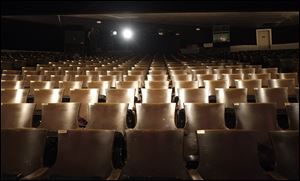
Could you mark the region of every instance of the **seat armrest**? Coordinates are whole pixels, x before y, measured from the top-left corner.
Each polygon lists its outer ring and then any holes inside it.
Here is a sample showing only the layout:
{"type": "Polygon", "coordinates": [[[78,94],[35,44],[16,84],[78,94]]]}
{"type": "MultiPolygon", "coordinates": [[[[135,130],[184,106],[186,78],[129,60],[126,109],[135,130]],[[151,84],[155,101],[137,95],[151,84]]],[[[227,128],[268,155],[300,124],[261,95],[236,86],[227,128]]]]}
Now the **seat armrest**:
{"type": "Polygon", "coordinates": [[[49,170],[49,168],[47,167],[43,167],[41,168],[40,168],[36,170],[30,174],[26,176],[21,178],[20,180],[37,180],[44,179],[46,176],[49,170]]]}
{"type": "Polygon", "coordinates": [[[196,169],[191,169],[187,170],[188,174],[192,180],[204,180],[196,169]]]}
{"type": "Polygon", "coordinates": [[[278,173],[273,171],[268,171],[267,174],[271,177],[273,178],[271,179],[278,180],[289,180],[278,173]]]}
{"type": "Polygon", "coordinates": [[[113,169],[109,177],[105,179],[108,180],[118,180],[120,177],[122,170],[120,169],[113,169]]]}

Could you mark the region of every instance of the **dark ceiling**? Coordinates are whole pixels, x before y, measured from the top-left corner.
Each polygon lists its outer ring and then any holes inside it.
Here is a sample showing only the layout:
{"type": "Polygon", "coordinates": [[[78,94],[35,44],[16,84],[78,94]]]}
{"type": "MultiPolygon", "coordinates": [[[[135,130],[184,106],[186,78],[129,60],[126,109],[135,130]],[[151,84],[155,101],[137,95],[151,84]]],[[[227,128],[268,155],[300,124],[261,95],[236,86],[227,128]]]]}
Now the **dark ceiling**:
{"type": "Polygon", "coordinates": [[[298,0],[199,0],[197,1],[1,1],[1,15],[47,15],[80,14],[92,14],[115,13],[160,13],[183,12],[209,12],[248,11],[299,11],[299,4],[298,0]]]}
{"type": "Polygon", "coordinates": [[[211,27],[218,24],[224,24],[236,27],[246,27],[257,28],[266,26],[270,27],[287,26],[291,26],[299,24],[299,12],[199,12],[188,12],[183,13],[130,13],[108,14],[98,14],[64,15],[51,15],[29,16],[2,16],[2,18],[23,21],[56,25],[80,25],[91,26],[95,25],[98,20],[104,25],[113,22],[120,24],[121,23],[141,23],[186,26],[211,27]]]}

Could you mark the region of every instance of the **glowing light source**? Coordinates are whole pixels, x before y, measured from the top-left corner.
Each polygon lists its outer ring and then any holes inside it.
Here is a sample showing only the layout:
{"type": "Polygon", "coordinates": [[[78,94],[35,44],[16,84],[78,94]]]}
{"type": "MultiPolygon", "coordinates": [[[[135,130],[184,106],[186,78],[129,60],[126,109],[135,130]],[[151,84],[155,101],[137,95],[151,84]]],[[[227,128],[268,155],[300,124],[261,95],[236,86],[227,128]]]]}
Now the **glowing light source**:
{"type": "Polygon", "coordinates": [[[117,35],[117,31],[115,29],[112,33],[112,35],[116,36],[117,35]]]}
{"type": "Polygon", "coordinates": [[[196,31],[200,31],[200,28],[196,28],[196,31]]]}
{"type": "Polygon", "coordinates": [[[127,28],[122,31],[122,36],[123,34],[124,39],[128,40],[132,39],[133,35],[133,33],[131,29],[127,28]]]}
{"type": "Polygon", "coordinates": [[[158,32],[158,35],[163,36],[165,34],[162,32],[158,32]]]}
{"type": "Polygon", "coordinates": [[[181,34],[179,33],[174,34],[177,36],[178,36],[181,34]]]}
{"type": "Polygon", "coordinates": [[[103,23],[100,21],[95,22],[98,24],[99,24],[103,23]]]}

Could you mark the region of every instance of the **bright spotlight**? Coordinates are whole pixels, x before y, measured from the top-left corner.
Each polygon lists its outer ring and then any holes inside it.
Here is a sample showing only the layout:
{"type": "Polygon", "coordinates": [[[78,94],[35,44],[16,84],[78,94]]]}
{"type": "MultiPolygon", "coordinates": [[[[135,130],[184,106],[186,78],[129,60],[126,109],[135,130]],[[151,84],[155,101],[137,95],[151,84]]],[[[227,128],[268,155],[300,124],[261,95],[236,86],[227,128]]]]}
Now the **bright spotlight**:
{"type": "Polygon", "coordinates": [[[117,31],[114,30],[112,33],[114,36],[117,35],[117,31]]]}
{"type": "Polygon", "coordinates": [[[124,39],[128,40],[132,38],[133,34],[132,30],[131,30],[127,28],[128,29],[124,29],[122,32],[122,36],[123,34],[124,39]]]}

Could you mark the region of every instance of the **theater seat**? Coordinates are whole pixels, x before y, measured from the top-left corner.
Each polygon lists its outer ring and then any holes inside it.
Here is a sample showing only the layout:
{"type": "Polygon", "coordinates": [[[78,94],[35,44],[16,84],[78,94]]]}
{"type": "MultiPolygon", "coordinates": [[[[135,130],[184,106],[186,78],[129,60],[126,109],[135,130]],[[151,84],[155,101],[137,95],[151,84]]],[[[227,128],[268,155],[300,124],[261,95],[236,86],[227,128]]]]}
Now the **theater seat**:
{"type": "Polygon", "coordinates": [[[122,170],[120,179],[139,179],[143,180],[148,179],[190,179],[192,178],[188,171],[185,167],[185,163],[183,157],[183,130],[171,130],[167,131],[155,130],[126,130],[127,150],[127,159],[125,167],[122,170]]]}
{"type": "Polygon", "coordinates": [[[26,103],[27,99],[27,98],[29,91],[28,89],[1,89],[1,103],[26,103]]]}
{"type": "Polygon", "coordinates": [[[7,179],[16,180],[21,179],[25,177],[34,172],[39,172],[43,165],[43,159],[44,149],[46,141],[46,130],[42,129],[29,128],[17,129],[7,129],[1,128],[1,180],[9,180],[7,179]]]}
{"type": "Polygon", "coordinates": [[[289,129],[294,130],[299,130],[299,103],[287,103],[285,104],[286,108],[289,122],[289,129]]]}
{"type": "Polygon", "coordinates": [[[93,129],[102,129],[115,130],[124,134],[124,133],[126,126],[126,118],[128,106],[128,103],[90,103],[89,106],[88,119],[88,123],[86,127],[86,128],[93,129]]]}
{"type": "Polygon", "coordinates": [[[1,103],[1,129],[6,128],[31,128],[32,126],[32,121],[34,110],[36,105],[33,103],[1,103]]]}
{"type": "Polygon", "coordinates": [[[299,180],[299,131],[294,130],[292,131],[273,131],[269,132],[270,137],[275,151],[275,155],[276,161],[274,172],[277,174],[274,174],[275,178],[283,180],[283,179],[287,180],[299,180]]]}
{"type": "Polygon", "coordinates": [[[137,122],[135,128],[136,129],[155,129],[168,130],[177,129],[175,123],[175,108],[176,104],[174,103],[163,103],[159,104],[141,103],[137,103],[136,106],[137,122]]]}
{"type": "Polygon", "coordinates": [[[267,174],[261,167],[259,163],[257,149],[257,139],[255,131],[251,131],[231,130],[232,131],[224,130],[198,130],[197,135],[199,155],[199,164],[197,170],[200,175],[203,179],[212,180],[265,180],[273,178],[267,174]]]}
{"type": "Polygon", "coordinates": [[[56,132],[61,129],[74,129],[78,128],[78,122],[77,122],[79,114],[80,103],[43,103],[42,106],[42,120],[40,126],[40,128],[48,129],[47,130],[56,132]]]}
{"type": "Polygon", "coordinates": [[[56,161],[52,168],[43,167],[43,172],[39,173],[34,173],[26,177],[26,179],[35,179],[39,178],[44,179],[61,179],[65,180],[80,179],[100,179],[98,180],[106,179],[110,180],[118,177],[120,170],[115,170],[112,166],[112,160],[113,148],[115,132],[110,130],[60,130],[58,134],[58,152],[56,161]]]}

